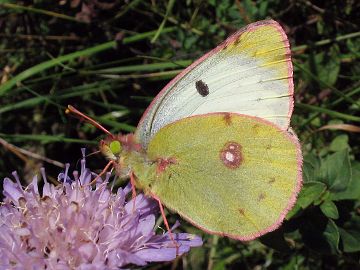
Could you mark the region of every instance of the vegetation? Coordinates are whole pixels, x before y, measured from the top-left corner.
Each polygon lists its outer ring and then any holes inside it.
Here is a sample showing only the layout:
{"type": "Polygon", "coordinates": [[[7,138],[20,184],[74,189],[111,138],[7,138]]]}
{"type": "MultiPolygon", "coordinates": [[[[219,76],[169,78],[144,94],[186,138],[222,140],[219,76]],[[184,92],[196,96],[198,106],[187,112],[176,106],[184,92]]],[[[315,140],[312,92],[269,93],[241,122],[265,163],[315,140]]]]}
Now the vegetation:
{"type": "MultiPolygon", "coordinates": [[[[283,25],[290,39],[293,55],[296,102],[292,126],[300,138],[305,158],[303,172],[305,182],[297,203],[282,227],[258,240],[245,243],[206,234],[183,221],[180,230],[201,235],[205,242],[202,248],[193,249],[188,256],[182,257],[171,263],[150,265],[148,269],[359,269],[360,249],[360,123],[360,61],[359,3],[355,0],[341,1],[272,0],[244,1],[217,0],[155,1],[133,0],[126,1],[72,0],[48,1],[44,0],[18,1],[0,0],[0,144],[0,178],[7,176],[14,170],[25,176],[31,176],[43,166],[56,179],[59,166],[68,161],[73,167],[81,156],[80,147],[86,147],[88,153],[97,151],[102,132],[65,114],[66,105],[72,104],[107,127],[113,132],[132,132],[149,103],[168,81],[194,60],[215,46],[237,29],[251,22],[268,18],[275,19],[283,25]]],[[[88,160],[90,168],[102,169],[106,163],[102,155],[92,155],[88,160]]],[[[168,220],[172,223],[181,218],[172,213],[168,220]]]]}

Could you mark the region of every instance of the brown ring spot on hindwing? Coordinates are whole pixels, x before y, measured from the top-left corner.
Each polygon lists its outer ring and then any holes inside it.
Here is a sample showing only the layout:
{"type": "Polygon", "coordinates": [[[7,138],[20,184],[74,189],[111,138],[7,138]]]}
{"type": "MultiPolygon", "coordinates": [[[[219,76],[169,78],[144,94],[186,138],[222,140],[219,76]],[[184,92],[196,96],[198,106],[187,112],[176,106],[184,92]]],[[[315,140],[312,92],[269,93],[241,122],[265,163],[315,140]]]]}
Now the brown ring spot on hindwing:
{"type": "Polygon", "coordinates": [[[202,97],[206,97],[209,93],[209,89],[207,85],[208,84],[206,84],[201,80],[197,81],[196,80],[195,86],[197,91],[202,97]]]}
{"type": "Polygon", "coordinates": [[[230,141],[224,145],[220,152],[220,159],[225,166],[231,169],[235,169],[239,167],[243,161],[242,148],[240,144],[236,142],[230,141]]]}

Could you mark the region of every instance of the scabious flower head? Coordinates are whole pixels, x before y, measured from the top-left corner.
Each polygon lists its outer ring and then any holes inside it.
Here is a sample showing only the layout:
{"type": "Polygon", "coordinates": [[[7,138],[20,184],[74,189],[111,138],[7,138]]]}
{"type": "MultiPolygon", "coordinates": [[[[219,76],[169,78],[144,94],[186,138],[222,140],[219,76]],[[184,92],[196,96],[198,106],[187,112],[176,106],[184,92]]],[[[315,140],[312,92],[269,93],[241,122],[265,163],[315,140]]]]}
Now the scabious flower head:
{"type": "Polygon", "coordinates": [[[142,266],[149,262],[172,261],[176,256],[176,252],[180,255],[186,253],[192,247],[202,245],[202,240],[197,236],[184,233],[173,234],[179,246],[178,251],[168,233],[158,235],[154,233],[155,215],[159,213],[157,202],[139,193],[135,199],[135,209],[133,209],[133,200],[126,201],[131,187],[119,188],[115,195],[108,186],[109,174],[104,181],[98,181],[94,189],[89,184],[96,175],[86,168],[84,158],[81,162],[81,173],[73,172],[73,177],[68,176],[69,164],[64,173],[59,174],[58,180],[62,183],[56,186],[48,182],[42,169],[44,185],[40,193],[36,175],[27,187],[23,189],[16,173],[12,173],[16,183],[8,178],[4,179],[3,188],[4,200],[0,208],[0,269],[118,269],[122,269],[131,264],[142,266]]]}

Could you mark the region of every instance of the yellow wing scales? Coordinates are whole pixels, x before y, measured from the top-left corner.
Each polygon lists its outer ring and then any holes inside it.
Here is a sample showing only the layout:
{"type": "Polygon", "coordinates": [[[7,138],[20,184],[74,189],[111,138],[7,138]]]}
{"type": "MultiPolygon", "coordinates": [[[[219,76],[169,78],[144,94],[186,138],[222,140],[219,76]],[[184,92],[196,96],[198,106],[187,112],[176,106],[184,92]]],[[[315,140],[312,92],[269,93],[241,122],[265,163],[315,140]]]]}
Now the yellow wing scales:
{"type": "MultiPolygon", "coordinates": [[[[209,232],[220,234],[243,240],[250,240],[278,227],[288,211],[294,203],[301,184],[301,155],[298,143],[296,139],[272,124],[258,118],[230,113],[217,113],[187,118],[177,121],[162,128],[151,140],[148,149],[148,158],[154,162],[163,159],[171,159],[175,161],[166,166],[161,172],[156,173],[149,191],[159,197],[165,206],[175,211],[199,227],[209,232]]],[[[139,182],[141,183],[141,173],[139,173],[139,182]]]]}
{"type": "Polygon", "coordinates": [[[288,66],[283,64],[286,62],[292,62],[288,54],[289,45],[286,37],[283,36],[281,31],[273,25],[269,26],[264,26],[256,29],[256,31],[249,31],[244,34],[239,36],[239,41],[232,44],[229,48],[229,54],[237,54],[241,53],[246,54],[251,57],[258,58],[263,64],[263,66],[275,65],[280,77],[284,77],[288,75],[288,66]]]}

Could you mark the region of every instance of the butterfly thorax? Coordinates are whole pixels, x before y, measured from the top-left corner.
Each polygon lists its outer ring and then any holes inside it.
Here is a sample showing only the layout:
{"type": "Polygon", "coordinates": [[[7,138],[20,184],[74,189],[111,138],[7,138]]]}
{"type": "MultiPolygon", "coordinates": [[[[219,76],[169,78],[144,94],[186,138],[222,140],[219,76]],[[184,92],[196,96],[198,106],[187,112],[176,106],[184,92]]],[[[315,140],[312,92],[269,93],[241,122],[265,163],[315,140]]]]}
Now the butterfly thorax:
{"type": "Polygon", "coordinates": [[[131,173],[135,174],[136,187],[145,191],[146,192],[150,190],[152,183],[156,178],[156,172],[158,169],[160,161],[156,160],[150,160],[147,155],[145,150],[142,148],[141,144],[137,142],[136,137],[132,134],[123,135],[119,134],[119,135],[110,136],[100,142],[100,152],[109,160],[114,161],[114,167],[118,176],[121,178],[129,178],[131,173]]]}

